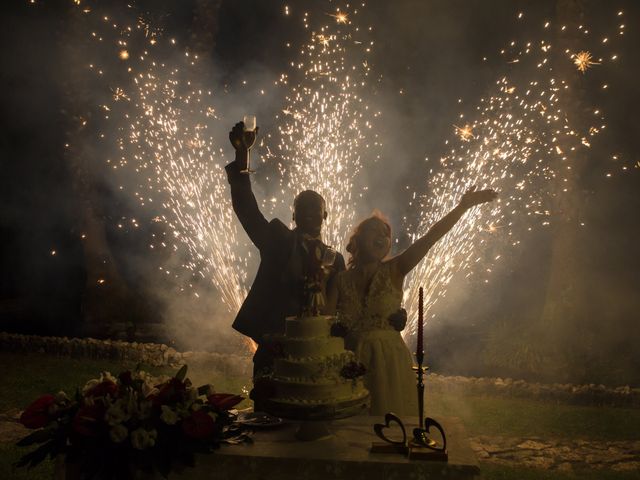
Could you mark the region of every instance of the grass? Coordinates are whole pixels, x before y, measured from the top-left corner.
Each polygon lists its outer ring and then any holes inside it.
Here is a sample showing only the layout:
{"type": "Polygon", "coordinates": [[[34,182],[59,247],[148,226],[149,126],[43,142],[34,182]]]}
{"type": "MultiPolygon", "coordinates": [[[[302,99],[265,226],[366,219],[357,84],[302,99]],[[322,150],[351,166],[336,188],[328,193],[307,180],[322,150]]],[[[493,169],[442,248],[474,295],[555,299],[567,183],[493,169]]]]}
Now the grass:
{"type": "MultiPolygon", "coordinates": [[[[41,395],[47,393],[55,393],[63,389],[70,397],[78,387],[82,387],[88,380],[98,377],[101,371],[109,371],[114,374],[127,369],[136,369],[136,362],[123,362],[106,360],[82,359],[49,356],[44,354],[20,354],[0,352],[0,369],[2,376],[3,394],[0,398],[0,413],[15,408],[22,409],[41,395]]],[[[222,378],[203,368],[196,368],[189,371],[187,375],[196,386],[207,383],[213,383],[217,392],[232,393],[241,393],[248,381],[236,378],[222,378]]],[[[141,364],[140,368],[155,375],[174,375],[178,369],[168,367],[155,367],[141,364]]],[[[246,399],[238,408],[244,408],[251,405],[246,399]]]]}
{"type": "MultiPolygon", "coordinates": [[[[461,418],[469,435],[527,436],[613,440],[637,440],[640,429],[640,409],[573,406],[515,398],[444,393],[430,394],[426,399],[426,413],[436,419],[440,416],[455,416],[461,418]]],[[[70,394],[104,369],[113,373],[137,367],[132,363],[105,360],[73,359],[37,354],[20,354],[0,352],[0,368],[3,393],[0,399],[0,412],[23,408],[43,393],[51,393],[63,390],[70,394]]],[[[626,479],[638,478],[638,472],[627,473],[593,470],[571,473],[482,464],[483,479],[494,480],[571,480],[578,479],[592,480],[626,479]]],[[[0,443],[0,479],[50,479],[53,475],[53,462],[47,461],[32,470],[21,469],[15,470],[10,466],[28,450],[6,443],[0,443]]],[[[188,374],[194,384],[213,383],[217,392],[241,393],[247,387],[248,379],[223,377],[204,365],[194,365],[188,374]]],[[[174,374],[176,368],[143,366],[141,368],[154,374],[174,374]]],[[[252,402],[245,400],[238,408],[250,407],[252,402]]]]}
{"type": "Polygon", "coordinates": [[[31,469],[13,467],[13,464],[18,461],[21,457],[29,451],[27,448],[18,447],[11,443],[4,443],[0,442],[0,478],[8,480],[52,480],[54,472],[54,461],[47,459],[37,466],[31,469]]]}
{"type": "Polygon", "coordinates": [[[640,409],[564,405],[518,398],[507,398],[491,396],[470,396],[447,394],[434,395],[426,398],[426,411],[429,416],[455,416],[461,418],[468,433],[474,435],[528,436],[609,440],[637,440],[640,429],[640,409]]]}

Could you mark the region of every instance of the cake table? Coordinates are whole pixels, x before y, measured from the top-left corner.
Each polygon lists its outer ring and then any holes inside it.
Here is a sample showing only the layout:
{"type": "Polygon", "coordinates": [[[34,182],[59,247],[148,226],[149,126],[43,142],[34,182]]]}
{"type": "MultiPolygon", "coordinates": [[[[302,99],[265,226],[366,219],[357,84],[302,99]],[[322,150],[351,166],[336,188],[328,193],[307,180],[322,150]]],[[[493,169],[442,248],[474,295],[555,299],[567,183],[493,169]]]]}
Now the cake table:
{"type": "MultiPolygon", "coordinates": [[[[372,424],[381,422],[380,416],[357,416],[331,422],[330,427],[334,434],[327,439],[300,443],[295,437],[297,422],[288,423],[272,430],[257,430],[254,437],[254,443],[229,446],[224,446],[213,454],[197,456],[195,468],[187,468],[182,472],[169,475],[171,480],[203,479],[258,480],[328,479],[361,480],[420,479],[468,479],[477,478],[480,472],[476,458],[468,443],[467,437],[461,422],[455,418],[442,418],[441,422],[447,433],[449,461],[445,462],[409,460],[400,454],[371,454],[369,450],[371,443],[379,440],[373,432],[372,424]]],[[[416,424],[416,418],[402,418],[410,429],[416,424]]]]}

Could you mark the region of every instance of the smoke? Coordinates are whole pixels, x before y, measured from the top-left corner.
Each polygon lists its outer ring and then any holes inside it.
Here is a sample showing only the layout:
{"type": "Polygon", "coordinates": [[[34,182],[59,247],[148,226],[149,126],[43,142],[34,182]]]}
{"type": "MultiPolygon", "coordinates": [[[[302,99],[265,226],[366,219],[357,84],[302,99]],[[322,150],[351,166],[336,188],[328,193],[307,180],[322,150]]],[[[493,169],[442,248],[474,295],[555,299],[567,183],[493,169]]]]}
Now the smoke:
{"type": "MultiPolygon", "coordinates": [[[[256,174],[252,178],[254,191],[268,218],[277,217],[288,223],[293,192],[282,189],[283,174],[267,148],[274,151],[287,89],[276,83],[310,36],[299,20],[305,10],[317,18],[342,6],[337,2],[295,2],[286,16],[278,2],[223,2],[216,16],[217,41],[213,51],[196,52],[188,33],[194,9],[188,1],[168,17],[165,3],[136,10],[108,7],[105,11],[112,21],[104,23],[96,12],[84,15],[77,9],[42,13],[42,24],[56,22],[68,28],[65,47],[58,52],[53,41],[32,32],[46,32],[32,23],[23,23],[3,49],[3,64],[12,67],[11,94],[3,96],[3,113],[16,130],[35,130],[41,145],[61,145],[62,127],[51,128],[59,118],[62,94],[76,104],[61,116],[69,122],[70,151],[86,161],[117,262],[130,286],[152,302],[166,336],[182,348],[227,351],[243,343],[230,327],[237,305],[224,304],[223,294],[210,282],[215,270],[239,264],[248,275],[236,282],[244,291],[236,292],[241,299],[251,284],[259,258],[231,211],[223,165],[233,159],[227,131],[246,114],[256,114],[263,143],[254,153],[256,174]],[[202,180],[202,200],[215,177],[227,217],[220,213],[219,232],[235,232],[233,237],[204,236],[192,245],[181,241],[188,234],[167,211],[169,192],[157,190],[153,169],[113,168],[122,156],[118,140],[130,102],[112,100],[116,86],[132,96],[131,76],[123,66],[139,67],[138,56],[126,62],[117,56],[124,48],[131,54],[147,50],[145,65],[154,60],[165,65],[155,73],[178,80],[184,91],[213,91],[200,98],[214,108],[213,116],[206,117],[207,175],[202,180]],[[142,32],[126,46],[116,44],[122,33],[110,23],[138,25],[138,17],[150,18],[151,33],[142,32]],[[215,241],[228,243],[223,251],[236,258],[224,266],[207,260],[215,241]],[[161,50],[147,44],[157,27],[158,45],[173,37],[177,45],[161,50]],[[17,44],[36,46],[20,56],[17,44]],[[195,66],[184,53],[200,54],[195,66]],[[100,28],[104,40],[90,36],[100,28]],[[164,214],[168,221],[153,221],[164,214]]],[[[497,235],[477,250],[482,258],[502,258],[489,266],[492,274],[455,275],[433,311],[438,320],[427,325],[427,354],[438,371],[469,374],[529,376],[537,378],[600,378],[607,383],[633,382],[639,359],[630,346],[639,339],[637,284],[639,267],[634,240],[639,226],[632,212],[638,211],[637,171],[605,181],[603,174],[620,166],[611,160],[610,150],[636,160],[629,123],[618,100],[637,107],[639,97],[632,84],[638,52],[620,47],[624,68],[607,70],[620,89],[608,97],[596,97],[609,116],[607,134],[584,156],[592,168],[578,180],[579,196],[585,200],[577,261],[581,266],[580,312],[588,312],[560,328],[540,326],[552,260],[553,231],[542,229],[527,230],[524,222],[514,234],[522,241],[516,248],[497,235]],[[569,345],[575,345],[573,363],[562,363],[560,373],[549,364],[569,345]],[[516,356],[525,345],[534,352],[522,362],[516,356]],[[591,372],[580,371],[579,362],[591,362],[591,372]]],[[[489,8],[481,1],[409,2],[370,2],[357,19],[373,42],[366,101],[371,112],[382,112],[372,125],[380,143],[362,152],[362,167],[353,179],[353,190],[359,194],[354,206],[354,223],[377,208],[390,217],[396,234],[395,253],[407,247],[425,215],[422,196],[435,194],[427,189],[430,170],[438,171],[440,159],[449,153],[455,125],[472,120],[473,110],[505,69],[497,52],[512,40],[524,41],[532,31],[513,21],[520,7],[537,27],[555,16],[555,2],[499,2],[489,8]]],[[[2,208],[3,223],[19,224],[26,203],[55,215],[38,214],[36,222],[73,225],[74,203],[63,183],[40,196],[38,185],[31,185],[28,196],[14,188],[2,208]]],[[[203,119],[199,108],[189,111],[183,104],[182,127],[191,131],[203,119]]],[[[585,88],[606,79],[603,66],[582,78],[585,88]]],[[[64,164],[52,162],[36,183],[52,172],[65,172],[64,164]]],[[[594,23],[613,12],[599,6],[589,19],[594,23]]],[[[31,144],[33,164],[46,153],[31,144]]],[[[638,8],[627,2],[626,15],[637,19],[638,8]]],[[[29,177],[29,172],[15,167],[7,175],[29,177]]],[[[51,260],[40,256],[34,271],[51,260]]],[[[626,45],[633,45],[636,33],[629,31],[626,45]]]]}

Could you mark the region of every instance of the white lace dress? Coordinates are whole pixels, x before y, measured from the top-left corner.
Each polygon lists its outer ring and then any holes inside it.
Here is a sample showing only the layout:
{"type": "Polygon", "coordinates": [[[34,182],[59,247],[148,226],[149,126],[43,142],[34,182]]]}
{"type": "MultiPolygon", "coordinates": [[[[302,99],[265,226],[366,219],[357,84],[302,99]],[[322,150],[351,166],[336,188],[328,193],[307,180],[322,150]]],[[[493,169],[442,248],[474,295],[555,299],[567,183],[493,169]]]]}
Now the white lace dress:
{"type": "Polygon", "coordinates": [[[412,370],[413,363],[412,356],[398,331],[391,326],[388,320],[389,316],[400,309],[403,292],[393,285],[390,263],[382,263],[373,275],[368,290],[363,297],[357,293],[353,269],[339,273],[337,279],[338,299],[337,310],[340,321],[348,327],[349,333],[345,339],[346,348],[355,352],[357,359],[367,367],[364,382],[371,396],[371,415],[381,415],[390,412],[400,415],[417,415],[417,399],[415,375],[412,370]]]}

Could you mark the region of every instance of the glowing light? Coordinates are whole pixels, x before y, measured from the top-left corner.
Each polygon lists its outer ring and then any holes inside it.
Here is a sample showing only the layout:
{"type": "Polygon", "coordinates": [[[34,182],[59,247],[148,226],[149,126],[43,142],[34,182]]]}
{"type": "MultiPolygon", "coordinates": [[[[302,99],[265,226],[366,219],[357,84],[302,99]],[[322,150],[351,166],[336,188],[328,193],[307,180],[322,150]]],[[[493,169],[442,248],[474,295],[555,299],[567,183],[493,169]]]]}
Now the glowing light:
{"type": "Polygon", "coordinates": [[[128,60],[129,58],[129,53],[126,49],[122,49],[119,53],[119,58],[122,60],[128,60]]]}
{"type": "Polygon", "coordinates": [[[319,43],[324,46],[327,47],[329,46],[329,37],[328,37],[324,35],[320,34],[316,37],[319,43]]]}
{"type": "Polygon", "coordinates": [[[348,21],[348,16],[346,13],[338,11],[336,14],[327,14],[330,16],[334,18],[338,24],[346,24],[348,21]]]}
{"type": "MultiPolygon", "coordinates": [[[[98,135],[104,142],[104,151],[116,150],[118,157],[105,159],[113,171],[112,181],[132,185],[129,190],[144,211],[152,208],[156,234],[148,247],[154,250],[163,249],[181,259],[171,261],[172,267],[160,268],[165,274],[179,278],[199,277],[212,282],[230,313],[237,311],[246,295],[245,282],[247,263],[246,245],[237,240],[237,222],[229,206],[228,187],[222,167],[226,161],[214,139],[212,128],[221,119],[216,116],[212,93],[199,80],[196,55],[175,55],[175,40],[161,37],[162,31],[142,17],[137,17],[130,28],[116,25],[105,17],[96,36],[115,38],[120,45],[129,45],[131,50],[120,50],[120,58],[132,60],[119,72],[119,86],[104,85],[110,79],[100,76],[99,69],[90,69],[96,74],[98,85],[111,91],[110,101],[100,106],[110,122],[110,131],[98,135]],[[150,41],[157,42],[152,53],[144,50],[150,41]]],[[[124,231],[140,227],[139,220],[122,218],[116,225],[124,231]]]]}
{"type": "MultiPolygon", "coordinates": [[[[350,21],[345,29],[337,29],[336,24],[320,26],[315,30],[324,33],[312,36],[302,48],[300,58],[295,61],[296,71],[279,83],[287,89],[286,102],[279,118],[278,145],[267,157],[278,163],[282,179],[287,179],[282,188],[288,195],[283,196],[281,208],[289,212],[291,199],[301,190],[309,189],[317,191],[326,199],[329,215],[323,230],[324,241],[338,249],[343,249],[348,235],[354,223],[357,209],[358,190],[357,177],[363,166],[363,158],[376,159],[374,149],[378,143],[377,135],[372,131],[375,117],[365,101],[369,82],[368,42],[353,43],[357,37],[357,27],[350,21]],[[320,49],[316,46],[319,39],[331,39],[331,43],[320,49]]],[[[304,23],[311,25],[316,19],[306,15],[304,23]]]]}
{"type": "Polygon", "coordinates": [[[474,137],[472,130],[473,130],[471,126],[467,124],[463,127],[459,127],[455,125],[453,125],[455,128],[456,133],[463,141],[467,141],[474,137]]]}
{"type": "MultiPolygon", "coordinates": [[[[553,56],[566,54],[552,49],[545,37],[521,46],[518,41],[499,51],[509,73],[518,68],[509,77],[505,72],[496,82],[494,88],[475,105],[474,116],[463,115],[471,120],[465,126],[455,126],[455,134],[465,143],[455,145],[440,161],[439,168],[431,169],[423,189],[429,195],[419,198],[419,211],[423,212],[417,223],[406,225],[413,240],[425,234],[433,224],[454,208],[464,192],[472,186],[495,189],[501,194],[496,202],[473,209],[444,237],[434,245],[426,258],[408,276],[405,283],[404,304],[409,313],[409,321],[403,335],[407,338],[415,334],[416,306],[419,286],[424,286],[425,315],[432,319],[439,313],[435,306],[445,297],[452,282],[475,275],[486,277],[492,263],[499,259],[501,255],[485,256],[483,252],[510,248],[519,245],[518,232],[531,231],[533,227],[545,228],[552,224],[555,215],[553,197],[572,194],[567,178],[572,174],[572,162],[579,161],[581,150],[591,147],[594,138],[606,125],[577,126],[573,116],[582,115],[583,105],[573,109],[566,94],[570,85],[551,67],[553,56]],[[535,43],[543,47],[534,50],[535,43]]],[[[581,72],[597,64],[589,52],[583,51],[570,57],[581,72]]],[[[548,35],[550,30],[546,24],[540,29],[541,35],[548,35]]],[[[601,118],[600,110],[593,108],[597,116],[601,118]]]]}
{"type": "Polygon", "coordinates": [[[577,68],[580,72],[585,73],[587,69],[594,65],[600,65],[600,63],[593,61],[591,53],[587,51],[581,51],[573,56],[573,61],[577,68]]]}

